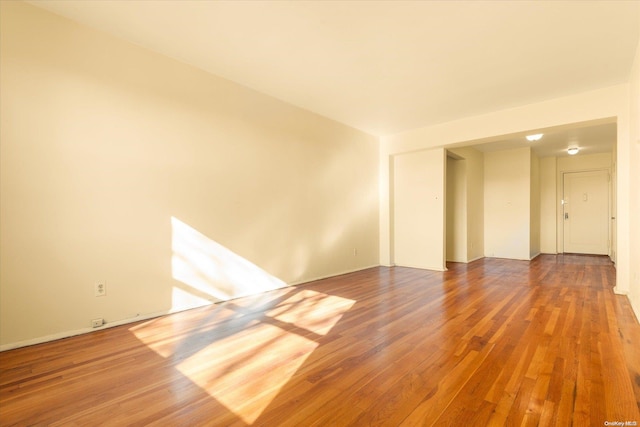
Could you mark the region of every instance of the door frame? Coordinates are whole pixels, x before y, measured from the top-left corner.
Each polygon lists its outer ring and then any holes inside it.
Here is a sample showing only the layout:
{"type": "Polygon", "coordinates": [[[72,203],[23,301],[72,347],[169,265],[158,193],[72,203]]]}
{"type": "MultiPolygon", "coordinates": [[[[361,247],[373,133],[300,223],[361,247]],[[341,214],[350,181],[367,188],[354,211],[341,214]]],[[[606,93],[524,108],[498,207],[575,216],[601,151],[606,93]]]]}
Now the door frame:
{"type": "Polygon", "coordinates": [[[608,205],[607,209],[608,215],[608,246],[607,255],[611,258],[612,248],[612,221],[611,217],[612,209],[612,182],[611,167],[598,167],[598,168],[558,170],[557,205],[556,211],[557,215],[556,225],[557,229],[557,252],[561,254],[565,253],[564,248],[564,209],[563,205],[564,189],[564,177],[566,173],[578,173],[585,172],[606,171],[608,175],[608,205]]]}

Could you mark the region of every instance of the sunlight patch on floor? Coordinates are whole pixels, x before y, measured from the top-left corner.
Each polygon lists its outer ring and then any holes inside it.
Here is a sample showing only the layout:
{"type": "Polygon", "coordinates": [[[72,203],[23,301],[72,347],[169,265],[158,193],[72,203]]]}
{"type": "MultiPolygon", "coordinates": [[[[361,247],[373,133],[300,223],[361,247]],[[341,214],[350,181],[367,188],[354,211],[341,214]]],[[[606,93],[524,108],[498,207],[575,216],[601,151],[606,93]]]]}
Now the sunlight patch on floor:
{"type": "Polygon", "coordinates": [[[242,304],[243,299],[223,304],[213,312],[203,312],[203,317],[191,325],[181,323],[178,317],[172,316],[153,320],[149,326],[142,324],[130,329],[138,339],[164,358],[176,357],[178,371],[245,422],[252,425],[291,380],[295,381],[294,375],[318,346],[319,337],[327,334],[356,301],[306,289],[280,295],[285,299],[256,317],[256,309],[263,304],[270,304],[268,299],[249,299],[253,304],[242,304]],[[230,322],[235,323],[234,330],[229,330],[230,322]],[[193,336],[193,327],[197,327],[197,333],[193,336]]]}
{"type": "Polygon", "coordinates": [[[310,290],[303,290],[295,294],[273,309],[267,312],[266,315],[279,320],[313,332],[319,335],[326,335],[335,325],[340,319],[344,313],[352,307],[355,301],[310,290]]]}
{"type": "Polygon", "coordinates": [[[237,336],[211,344],[176,366],[179,371],[248,424],[253,423],[287,383],[318,345],[315,341],[284,331],[280,328],[269,324],[262,324],[253,328],[251,334],[247,334],[247,340],[239,345],[237,336]],[[234,341],[232,346],[224,341],[234,341]],[[254,356],[260,354],[259,359],[254,356]]]}
{"type": "Polygon", "coordinates": [[[183,324],[179,315],[169,316],[138,325],[130,329],[140,341],[163,357],[175,360],[175,369],[248,424],[253,424],[277,396],[286,392],[286,386],[317,347],[319,339],[328,333],[355,304],[354,300],[302,288],[286,287],[285,283],[176,218],[172,216],[172,277],[179,282],[173,288],[172,310],[183,309],[217,300],[235,300],[220,304],[215,310],[203,310],[201,315],[183,324]]]}

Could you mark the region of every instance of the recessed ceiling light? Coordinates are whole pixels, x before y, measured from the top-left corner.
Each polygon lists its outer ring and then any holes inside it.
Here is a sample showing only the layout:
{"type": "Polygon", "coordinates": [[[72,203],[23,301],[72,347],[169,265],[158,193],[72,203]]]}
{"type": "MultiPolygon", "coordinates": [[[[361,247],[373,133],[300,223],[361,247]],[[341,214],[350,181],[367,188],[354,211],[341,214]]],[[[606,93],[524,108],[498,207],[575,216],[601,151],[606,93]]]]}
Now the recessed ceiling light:
{"type": "Polygon", "coordinates": [[[528,135],[527,134],[526,139],[531,142],[540,140],[542,138],[543,134],[541,133],[539,134],[528,135]]]}
{"type": "Polygon", "coordinates": [[[577,147],[570,147],[567,149],[567,153],[570,155],[574,155],[578,153],[579,152],[579,148],[577,147]]]}

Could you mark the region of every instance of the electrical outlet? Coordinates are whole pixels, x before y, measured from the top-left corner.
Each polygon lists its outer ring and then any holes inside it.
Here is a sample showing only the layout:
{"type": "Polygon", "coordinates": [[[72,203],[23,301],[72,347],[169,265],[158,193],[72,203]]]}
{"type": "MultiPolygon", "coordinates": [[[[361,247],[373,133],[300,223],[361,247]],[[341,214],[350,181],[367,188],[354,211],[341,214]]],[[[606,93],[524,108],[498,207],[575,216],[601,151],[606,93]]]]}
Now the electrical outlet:
{"type": "Polygon", "coordinates": [[[353,255],[356,256],[357,256],[357,248],[354,248],[353,251],[353,255]]]}
{"type": "Polygon", "coordinates": [[[103,318],[97,318],[99,319],[95,319],[91,320],[92,329],[93,328],[97,328],[103,326],[105,323],[103,318]]]}
{"type": "Polygon", "coordinates": [[[106,281],[97,281],[95,284],[94,291],[95,297],[99,297],[106,296],[106,281]]]}

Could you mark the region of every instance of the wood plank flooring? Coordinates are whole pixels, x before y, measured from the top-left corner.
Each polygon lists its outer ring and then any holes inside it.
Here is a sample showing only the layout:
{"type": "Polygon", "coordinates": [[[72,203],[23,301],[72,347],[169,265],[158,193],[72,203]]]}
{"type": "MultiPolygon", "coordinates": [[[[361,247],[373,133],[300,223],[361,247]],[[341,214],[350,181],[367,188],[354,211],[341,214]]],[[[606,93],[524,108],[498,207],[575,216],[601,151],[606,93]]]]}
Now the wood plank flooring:
{"type": "Polygon", "coordinates": [[[640,328],[626,297],[613,294],[615,270],[607,257],[543,255],[530,262],[486,258],[467,264],[450,264],[446,273],[404,268],[375,268],[146,321],[45,344],[0,353],[0,425],[105,426],[195,426],[199,425],[324,426],[414,425],[517,426],[603,426],[606,422],[640,422],[640,328]]]}

